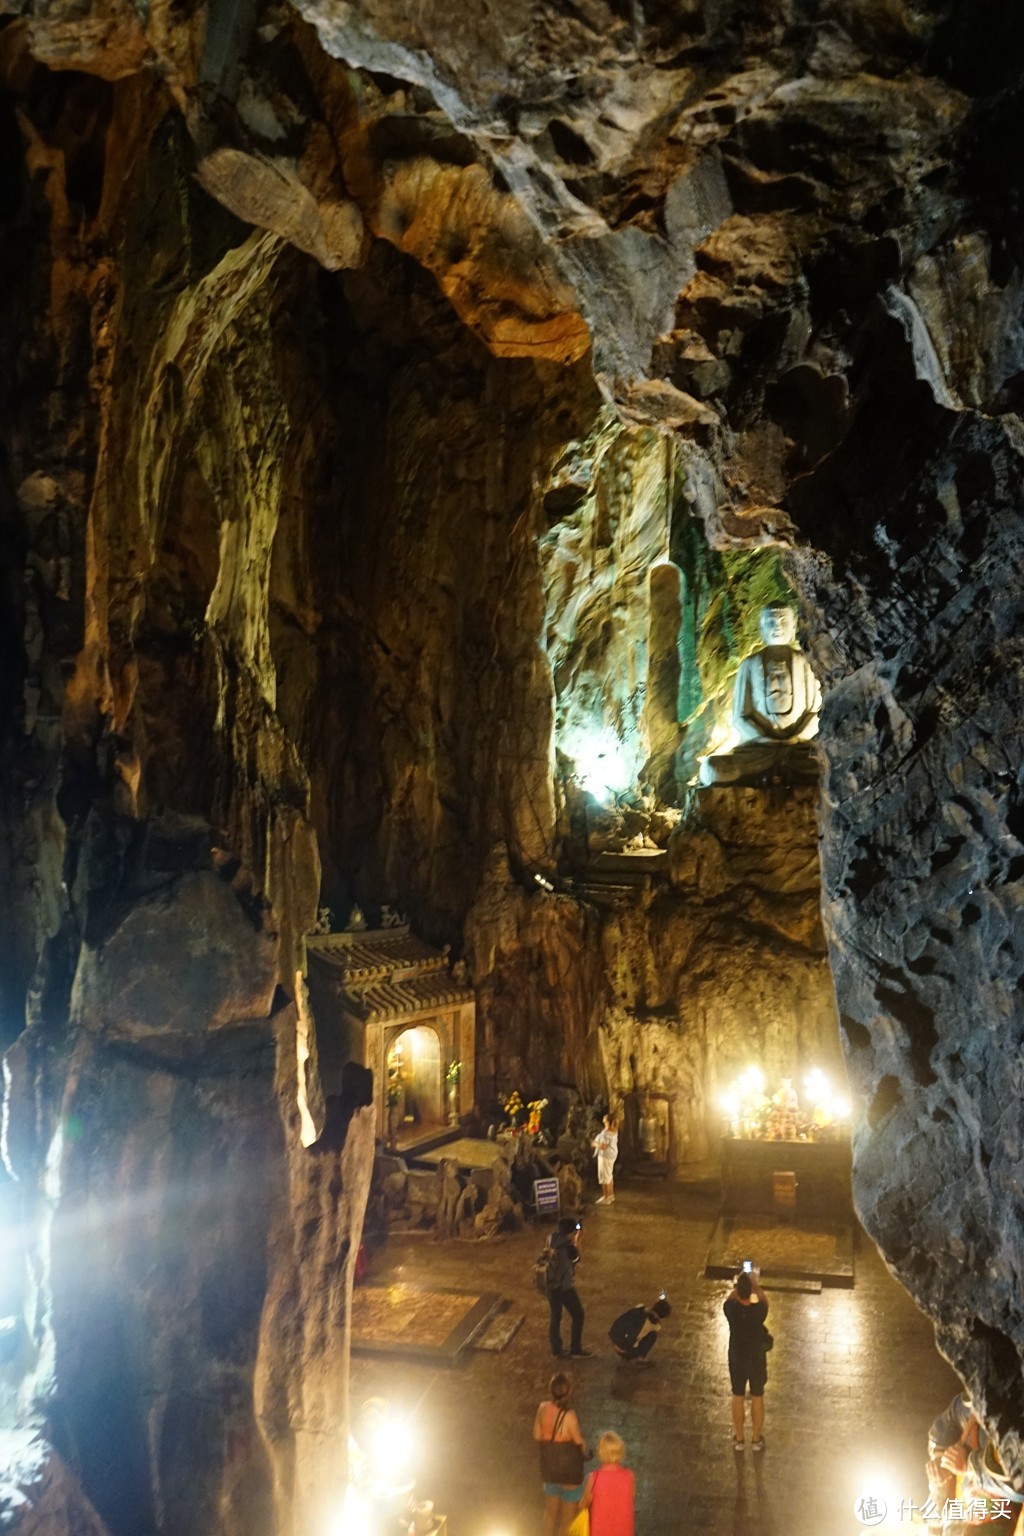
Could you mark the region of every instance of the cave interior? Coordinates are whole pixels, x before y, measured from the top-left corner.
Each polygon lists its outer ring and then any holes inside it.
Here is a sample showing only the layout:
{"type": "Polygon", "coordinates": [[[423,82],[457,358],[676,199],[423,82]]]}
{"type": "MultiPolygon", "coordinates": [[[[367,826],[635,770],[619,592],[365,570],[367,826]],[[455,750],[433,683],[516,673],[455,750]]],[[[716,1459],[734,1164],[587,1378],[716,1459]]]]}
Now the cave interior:
{"type": "Polygon", "coordinates": [[[672,1172],[714,1158],[728,1085],[755,1060],[771,1081],[821,1070],[850,1101],[856,1214],[968,1388],[1013,1478],[1024,1479],[1024,1091],[1022,468],[1024,464],[1024,27],[1011,5],[960,0],[654,0],[405,6],[284,0],[247,6],[39,0],[0,9],[0,821],[0,1045],[5,1049],[1,1213],[7,1234],[0,1430],[44,1435],[51,1530],[92,1536],[297,1536],[319,1527],[348,1457],[348,1359],[340,1342],[375,1156],[406,1050],[415,1089],[402,1123],[490,1116],[512,1090],[568,1103],[666,1102],[672,1172]],[[776,773],[708,784],[701,763],[732,748],[733,689],[770,604],[789,606],[822,697],[811,783],[776,773]],[[337,1034],[347,973],[327,961],[363,934],[413,947],[387,974],[412,995],[408,1014],[365,1013],[362,1056],[337,1034]]]}

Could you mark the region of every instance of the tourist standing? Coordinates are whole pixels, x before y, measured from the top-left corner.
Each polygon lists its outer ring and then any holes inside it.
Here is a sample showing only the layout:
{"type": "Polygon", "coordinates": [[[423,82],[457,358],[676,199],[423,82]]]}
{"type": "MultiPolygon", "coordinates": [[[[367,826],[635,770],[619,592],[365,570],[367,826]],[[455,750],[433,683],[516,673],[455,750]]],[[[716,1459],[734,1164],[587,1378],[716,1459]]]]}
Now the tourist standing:
{"type": "Polygon", "coordinates": [[[568,1314],[571,1322],[569,1354],[577,1358],[588,1358],[592,1352],[583,1348],[582,1335],[585,1313],[575,1285],[575,1267],[580,1258],[579,1246],[581,1223],[572,1217],[562,1217],[558,1229],[548,1240],[553,1255],[549,1262],[548,1283],[548,1298],[550,1311],[549,1334],[550,1348],[554,1357],[562,1357],[566,1352],[562,1344],[561,1323],[563,1310],[568,1314]]]}
{"type": "Polygon", "coordinates": [[[723,1309],[729,1325],[728,1363],[732,1396],[732,1417],[735,1451],[743,1451],[745,1442],[745,1394],[749,1383],[751,1402],[752,1446],[753,1451],[763,1451],[765,1446],[763,1431],[764,1413],[763,1395],[767,1377],[767,1351],[770,1341],[765,1325],[769,1305],[760,1284],[759,1271],[756,1266],[737,1275],[734,1287],[725,1301],[723,1309]]]}
{"type": "Polygon", "coordinates": [[[597,1157],[597,1177],[603,1191],[596,1204],[614,1203],[614,1167],[618,1153],[618,1125],[614,1117],[610,1113],[603,1116],[603,1128],[592,1144],[597,1157]]]}
{"type": "Polygon", "coordinates": [[[532,1435],[538,1444],[545,1504],[545,1536],[564,1536],[576,1513],[584,1491],[583,1470],[586,1448],[576,1413],[570,1406],[572,1381],[564,1372],[557,1372],[549,1382],[549,1396],[537,1408],[532,1435]]]}
{"type": "Polygon", "coordinates": [[[598,1458],[601,1464],[589,1477],[579,1506],[590,1510],[590,1536],[634,1536],[634,1515],[635,1481],[633,1472],[624,1465],[626,1448],[621,1438],[615,1432],[606,1432],[600,1437],[597,1448],[598,1458]]]}

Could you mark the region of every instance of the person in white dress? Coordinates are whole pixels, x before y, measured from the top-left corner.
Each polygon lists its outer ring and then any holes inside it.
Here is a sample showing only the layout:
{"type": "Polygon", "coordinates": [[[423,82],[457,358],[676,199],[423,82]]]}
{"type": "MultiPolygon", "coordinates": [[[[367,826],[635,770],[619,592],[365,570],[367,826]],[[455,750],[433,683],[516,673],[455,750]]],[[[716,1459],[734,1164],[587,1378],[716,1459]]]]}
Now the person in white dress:
{"type": "Polygon", "coordinates": [[[614,1203],[614,1167],[618,1153],[618,1128],[616,1119],[610,1113],[603,1116],[603,1128],[592,1143],[597,1159],[597,1173],[602,1192],[596,1203],[614,1203]]]}

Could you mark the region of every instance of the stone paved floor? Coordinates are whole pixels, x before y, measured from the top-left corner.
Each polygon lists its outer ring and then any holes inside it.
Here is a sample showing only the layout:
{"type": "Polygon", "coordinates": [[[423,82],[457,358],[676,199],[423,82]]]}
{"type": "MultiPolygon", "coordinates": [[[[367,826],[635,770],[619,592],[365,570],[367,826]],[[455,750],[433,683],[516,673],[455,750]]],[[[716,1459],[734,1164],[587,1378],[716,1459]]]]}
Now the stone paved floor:
{"type": "MultiPolygon", "coordinates": [[[[638,1480],[637,1536],[849,1536],[862,1530],[853,1508],[861,1495],[888,1495],[893,1532],[911,1529],[908,1509],[902,1521],[892,1506],[925,1497],[922,1466],[927,1425],[959,1385],[935,1349],[931,1326],[890,1276],[867,1237],[858,1233],[856,1289],[770,1293],[770,1326],[775,1336],[766,1395],[766,1453],[733,1453],[725,1357],[727,1328],[720,1309],[729,1284],[703,1279],[703,1263],[717,1211],[710,1199],[677,1186],[640,1181],[618,1186],[615,1206],[588,1211],[577,1284],[587,1310],[585,1341],[598,1352],[593,1360],[573,1362],[577,1406],[588,1441],[609,1427],[623,1435],[638,1480]],[[607,1326],[624,1307],[652,1298],[665,1286],[675,1309],[654,1351],[655,1368],[639,1371],[617,1365],[606,1344],[607,1326]]],[[[393,1239],[374,1258],[372,1277],[501,1291],[525,1314],[524,1324],[504,1354],[467,1353],[464,1362],[448,1369],[358,1356],[353,1361],[353,1405],[374,1394],[412,1410],[419,1443],[418,1491],[449,1515],[449,1536],[540,1536],[542,1502],[530,1425],[553,1365],[547,1350],[547,1304],[531,1287],[530,1267],[544,1236],[531,1231],[489,1244],[393,1239]]]]}

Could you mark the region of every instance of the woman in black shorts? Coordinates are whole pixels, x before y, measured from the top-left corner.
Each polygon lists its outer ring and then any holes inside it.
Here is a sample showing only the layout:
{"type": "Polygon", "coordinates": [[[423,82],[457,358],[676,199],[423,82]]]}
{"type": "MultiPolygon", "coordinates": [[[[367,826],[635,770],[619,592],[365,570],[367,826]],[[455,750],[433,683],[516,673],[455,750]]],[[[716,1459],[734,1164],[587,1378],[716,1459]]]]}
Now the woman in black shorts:
{"type": "Polygon", "coordinates": [[[765,1322],[768,1311],[768,1302],[760,1285],[758,1268],[739,1274],[723,1308],[730,1330],[728,1360],[732,1397],[732,1416],[735,1451],[743,1451],[745,1442],[745,1394],[749,1383],[751,1404],[752,1450],[763,1451],[765,1444],[763,1432],[764,1412],[763,1395],[767,1377],[765,1322]]]}

